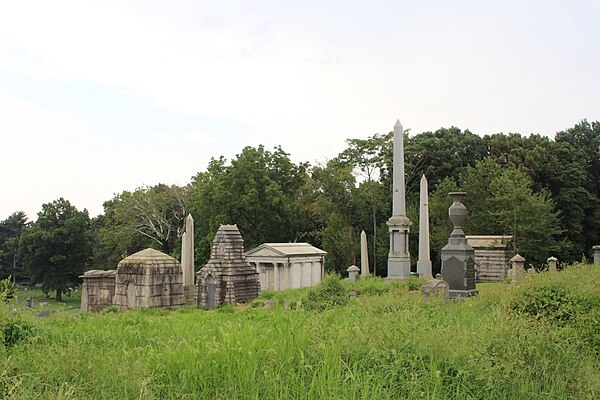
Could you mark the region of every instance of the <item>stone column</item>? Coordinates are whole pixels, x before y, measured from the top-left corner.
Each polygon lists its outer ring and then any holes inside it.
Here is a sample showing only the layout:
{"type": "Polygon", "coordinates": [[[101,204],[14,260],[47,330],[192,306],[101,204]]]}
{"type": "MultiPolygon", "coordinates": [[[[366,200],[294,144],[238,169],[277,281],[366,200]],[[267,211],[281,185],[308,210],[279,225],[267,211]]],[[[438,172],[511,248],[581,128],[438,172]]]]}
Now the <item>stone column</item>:
{"type": "Polygon", "coordinates": [[[596,265],[600,265],[600,245],[597,245],[592,247],[593,252],[594,264],[596,265]]]}
{"type": "Polygon", "coordinates": [[[420,182],[420,203],[419,226],[419,258],[417,262],[417,272],[420,277],[432,278],[432,264],[430,258],[429,231],[428,191],[428,184],[425,175],[423,175],[420,182]]]}
{"type": "Polygon", "coordinates": [[[183,278],[184,296],[186,301],[193,298],[194,276],[194,223],[192,215],[189,213],[185,220],[185,231],[182,240],[182,264],[183,278]],[[183,254],[185,251],[185,257],[183,254]]]}
{"type": "Polygon", "coordinates": [[[273,285],[274,290],[280,290],[279,272],[278,263],[276,262],[273,263],[274,267],[274,287],[273,285]]]}
{"type": "Polygon", "coordinates": [[[548,267],[550,272],[557,272],[558,259],[557,258],[552,256],[553,257],[551,257],[547,259],[548,267]]]}
{"type": "Polygon", "coordinates": [[[361,277],[365,277],[369,275],[368,254],[367,238],[366,234],[363,229],[361,233],[361,277]]]}
{"type": "Polygon", "coordinates": [[[393,194],[392,215],[387,222],[389,228],[390,240],[390,248],[388,256],[388,279],[407,279],[410,275],[410,256],[408,244],[409,238],[409,230],[411,222],[406,215],[405,204],[405,187],[404,164],[403,133],[403,127],[398,119],[394,127],[393,152],[393,194]]]}
{"type": "Polygon", "coordinates": [[[354,265],[351,265],[347,270],[347,271],[349,274],[349,280],[353,282],[355,282],[359,272],[360,271],[358,267],[354,265]]]}
{"type": "Polygon", "coordinates": [[[524,265],[526,260],[517,253],[510,261],[512,264],[513,273],[512,282],[518,284],[522,283],[525,271],[524,265]]]}
{"type": "Polygon", "coordinates": [[[444,281],[448,283],[450,297],[466,297],[478,294],[475,283],[474,254],[474,250],[469,244],[462,229],[462,225],[468,213],[467,209],[462,202],[466,196],[466,192],[451,192],[449,194],[453,201],[449,209],[449,216],[454,226],[454,228],[448,240],[448,243],[441,251],[442,268],[441,273],[444,281]]]}

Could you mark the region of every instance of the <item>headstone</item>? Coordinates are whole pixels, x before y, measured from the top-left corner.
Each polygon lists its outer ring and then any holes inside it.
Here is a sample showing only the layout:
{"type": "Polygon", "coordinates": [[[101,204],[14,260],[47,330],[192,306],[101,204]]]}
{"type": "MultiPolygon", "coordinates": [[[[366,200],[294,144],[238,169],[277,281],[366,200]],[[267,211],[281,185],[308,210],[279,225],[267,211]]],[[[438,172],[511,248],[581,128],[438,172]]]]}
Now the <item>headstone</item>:
{"type": "Polygon", "coordinates": [[[453,201],[449,209],[449,216],[454,226],[454,228],[448,240],[448,244],[441,250],[442,268],[441,273],[444,281],[449,284],[449,297],[467,297],[477,295],[477,291],[475,283],[474,250],[469,244],[462,229],[462,225],[468,213],[467,209],[462,202],[466,196],[466,192],[451,192],[449,194],[453,201]]]}
{"type": "Polygon", "coordinates": [[[592,247],[593,253],[594,264],[596,265],[600,265],[600,245],[597,245],[592,247]]]}
{"type": "Polygon", "coordinates": [[[527,271],[528,274],[535,274],[536,271],[535,270],[532,266],[531,268],[528,268],[527,271]]]}
{"type": "Polygon", "coordinates": [[[431,279],[424,283],[421,289],[425,300],[429,298],[434,297],[442,298],[447,302],[449,298],[449,285],[445,281],[437,279],[431,279]]]}
{"type": "Polygon", "coordinates": [[[365,277],[369,275],[369,267],[368,254],[367,237],[365,232],[364,229],[361,233],[361,277],[365,277]]]}
{"type": "Polygon", "coordinates": [[[351,282],[355,282],[358,275],[359,270],[360,271],[358,267],[354,265],[351,265],[347,270],[347,271],[349,275],[349,279],[351,282]]]}
{"type": "Polygon", "coordinates": [[[390,242],[390,247],[388,257],[388,279],[407,279],[410,275],[409,231],[409,229],[412,223],[406,215],[405,194],[404,157],[403,134],[403,127],[398,119],[394,127],[393,150],[393,194],[392,215],[387,222],[389,228],[390,242]]]}
{"type": "Polygon", "coordinates": [[[273,300],[268,300],[266,301],[265,302],[265,306],[263,307],[268,308],[273,308],[275,304],[275,301],[273,300]]]}
{"type": "Polygon", "coordinates": [[[514,278],[514,270],[512,268],[507,270],[506,277],[507,278],[509,282],[513,282],[514,278]]]}
{"type": "Polygon", "coordinates": [[[34,301],[32,296],[26,296],[25,301],[25,308],[33,308],[34,306],[34,301]]]}
{"type": "Polygon", "coordinates": [[[552,272],[557,272],[558,259],[555,257],[552,256],[547,259],[548,267],[549,271],[552,272]]]}
{"type": "Polygon", "coordinates": [[[513,275],[512,278],[512,283],[519,284],[523,282],[524,272],[525,259],[517,253],[510,261],[512,264],[513,275]]]}

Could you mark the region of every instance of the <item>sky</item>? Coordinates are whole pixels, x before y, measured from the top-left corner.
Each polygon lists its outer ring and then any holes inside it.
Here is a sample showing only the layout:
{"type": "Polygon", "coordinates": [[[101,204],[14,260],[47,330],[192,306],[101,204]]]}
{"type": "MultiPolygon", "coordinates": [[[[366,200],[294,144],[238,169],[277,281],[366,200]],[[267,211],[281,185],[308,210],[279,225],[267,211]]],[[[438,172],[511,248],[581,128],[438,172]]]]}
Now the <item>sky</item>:
{"type": "Polygon", "coordinates": [[[551,137],[585,118],[592,122],[600,119],[600,1],[483,1],[309,1],[176,1],[61,1],[0,0],[0,220],[21,209],[34,221],[43,204],[62,197],[94,216],[103,212],[102,203],[122,191],[159,183],[184,185],[214,157],[234,158],[246,146],[282,147],[295,162],[323,163],[344,149],[346,138],[363,138],[391,131],[397,119],[413,134],[454,126],[482,135],[502,132],[535,133],[551,137]]]}

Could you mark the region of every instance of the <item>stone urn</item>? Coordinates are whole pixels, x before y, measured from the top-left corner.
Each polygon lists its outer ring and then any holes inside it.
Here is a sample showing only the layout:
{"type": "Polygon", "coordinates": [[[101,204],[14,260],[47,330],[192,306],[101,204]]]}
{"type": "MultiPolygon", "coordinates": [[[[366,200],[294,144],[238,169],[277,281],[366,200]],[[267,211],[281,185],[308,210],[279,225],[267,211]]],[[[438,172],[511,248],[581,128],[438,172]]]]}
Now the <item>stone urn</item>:
{"type": "Polygon", "coordinates": [[[465,235],[462,229],[462,225],[468,213],[468,209],[464,206],[463,202],[467,194],[466,192],[450,192],[449,195],[453,200],[453,204],[449,208],[449,216],[454,226],[454,230],[451,235],[461,234],[465,235]]]}

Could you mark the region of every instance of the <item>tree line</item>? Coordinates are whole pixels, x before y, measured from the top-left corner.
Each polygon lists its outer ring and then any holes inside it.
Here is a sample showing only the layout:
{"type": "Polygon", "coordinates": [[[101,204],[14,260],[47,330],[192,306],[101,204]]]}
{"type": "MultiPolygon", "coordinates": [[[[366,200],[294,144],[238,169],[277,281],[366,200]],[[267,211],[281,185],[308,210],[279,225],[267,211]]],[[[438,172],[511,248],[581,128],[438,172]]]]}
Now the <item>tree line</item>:
{"type": "MultiPolygon", "coordinates": [[[[104,203],[104,213],[91,219],[86,210],[79,211],[63,198],[43,205],[36,221],[28,221],[24,212],[15,212],[0,223],[0,275],[43,283],[45,290],[57,290],[57,296],[78,282],[78,276],[86,269],[114,269],[119,260],[146,247],[152,247],[179,258],[181,237],[185,216],[191,212],[195,221],[196,269],[208,260],[211,242],[219,224],[238,224],[248,250],[265,242],[308,242],[327,251],[326,270],[341,273],[360,260],[360,233],[363,229],[369,237],[370,269],[380,275],[386,275],[389,237],[386,222],[391,213],[393,133],[371,135],[366,139],[348,139],[346,148],[334,158],[314,165],[304,162],[296,164],[282,148],[246,147],[233,159],[212,158],[205,171],[198,172],[186,186],[160,184],[120,193],[104,203]]],[[[418,253],[419,180],[424,173],[429,182],[431,247],[434,272],[440,269],[439,254],[452,228],[447,213],[450,202],[447,192],[464,189],[468,194],[465,203],[470,213],[464,228],[469,235],[512,235],[514,250],[525,256],[531,264],[540,265],[552,254],[566,263],[588,257],[592,246],[600,242],[600,123],[583,120],[567,130],[558,132],[554,139],[534,134],[527,136],[515,133],[482,136],[454,127],[412,135],[405,131],[405,163],[407,194],[407,213],[412,222],[410,248],[414,264],[418,253]]]]}

